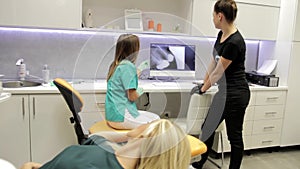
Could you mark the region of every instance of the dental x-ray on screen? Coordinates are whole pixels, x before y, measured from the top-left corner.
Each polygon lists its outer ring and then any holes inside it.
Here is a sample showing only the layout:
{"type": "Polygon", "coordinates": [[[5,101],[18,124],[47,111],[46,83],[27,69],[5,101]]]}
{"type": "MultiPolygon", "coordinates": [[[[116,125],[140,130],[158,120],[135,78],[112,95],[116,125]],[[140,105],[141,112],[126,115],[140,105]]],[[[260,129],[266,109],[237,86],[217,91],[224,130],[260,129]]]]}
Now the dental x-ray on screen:
{"type": "Polygon", "coordinates": [[[150,47],[150,75],[153,76],[165,75],[174,76],[194,76],[195,70],[195,45],[177,44],[168,44],[156,43],[152,43],[150,47]]]}

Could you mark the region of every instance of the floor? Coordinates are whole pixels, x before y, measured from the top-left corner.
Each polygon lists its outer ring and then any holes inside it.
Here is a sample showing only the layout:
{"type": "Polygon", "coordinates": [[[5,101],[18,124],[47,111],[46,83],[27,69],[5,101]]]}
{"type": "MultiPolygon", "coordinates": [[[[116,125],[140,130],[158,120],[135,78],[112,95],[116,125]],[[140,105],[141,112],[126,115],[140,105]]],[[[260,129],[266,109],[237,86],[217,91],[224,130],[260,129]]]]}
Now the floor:
{"type": "MultiPolygon", "coordinates": [[[[244,156],[242,164],[241,169],[300,169],[300,146],[295,146],[293,147],[289,147],[270,149],[262,149],[247,151],[246,152],[244,156]]],[[[225,164],[223,168],[221,169],[228,169],[229,161],[229,153],[225,153],[225,164]]],[[[203,169],[217,169],[217,167],[213,165],[209,162],[207,161],[203,169]]],[[[215,161],[219,163],[221,162],[220,159],[215,159],[211,158],[215,161]]],[[[189,169],[194,169],[191,165],[189,169]]]]}

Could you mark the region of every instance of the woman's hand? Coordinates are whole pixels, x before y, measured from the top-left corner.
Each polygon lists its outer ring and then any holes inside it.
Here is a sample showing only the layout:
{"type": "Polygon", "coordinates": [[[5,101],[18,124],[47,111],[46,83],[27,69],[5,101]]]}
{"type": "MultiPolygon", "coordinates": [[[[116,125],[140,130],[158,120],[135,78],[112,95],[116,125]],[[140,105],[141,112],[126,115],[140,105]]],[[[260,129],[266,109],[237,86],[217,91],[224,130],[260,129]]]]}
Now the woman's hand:
{"type": "Polygon", "coordinates": [[[24,164],[23,165],[21,168],[22,169],[39,169],[42,165],[43,164],[32,162],[28,162],[24,164]]]}
{"type": "Polygon", "coordinates": [[[130,89],[128,90],[127,91],[127,95],[129,100],[133,102],[137,100],[139,97],[139,95],[137,91],[135,90],[137,89],[130,89]]]}

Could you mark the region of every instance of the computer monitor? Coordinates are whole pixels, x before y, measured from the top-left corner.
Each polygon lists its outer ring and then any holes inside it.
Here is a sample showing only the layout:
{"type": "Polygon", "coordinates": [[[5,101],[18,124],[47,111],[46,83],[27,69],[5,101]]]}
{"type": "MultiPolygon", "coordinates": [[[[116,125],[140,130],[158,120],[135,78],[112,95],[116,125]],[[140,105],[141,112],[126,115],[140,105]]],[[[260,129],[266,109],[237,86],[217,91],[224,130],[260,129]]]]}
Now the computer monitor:
{"type": "Polygon", "coordinates": [[[150,46],[150,75],[151,77],[164,76],[171,76],[180,78],[181,77],[195,77],[195,45],[179,44],[175,44],[155,43],[151,43],[150,46]]]}

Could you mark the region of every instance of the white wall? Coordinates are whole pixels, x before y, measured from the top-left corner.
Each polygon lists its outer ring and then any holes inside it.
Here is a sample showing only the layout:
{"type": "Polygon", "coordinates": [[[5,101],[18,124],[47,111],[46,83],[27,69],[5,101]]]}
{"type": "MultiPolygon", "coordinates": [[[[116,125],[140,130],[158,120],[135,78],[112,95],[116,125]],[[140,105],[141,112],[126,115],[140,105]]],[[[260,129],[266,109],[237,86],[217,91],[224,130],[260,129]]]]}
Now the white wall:
{"type": "Polygon", "coordinates": [[[288,83],[287,78],[289,73],[288,70],[290,64],[290,60],[294,30],[295,21],[297,10],[297,0],[282,0],[281,3],[281,8],[279,20],[278,32],[276,45],[275,52],[275,59],[279,60],[278,61],[278,64],[276,70],[276,74],[280,77],[279,84],[282,85],[288,85],[288,83]]]}

